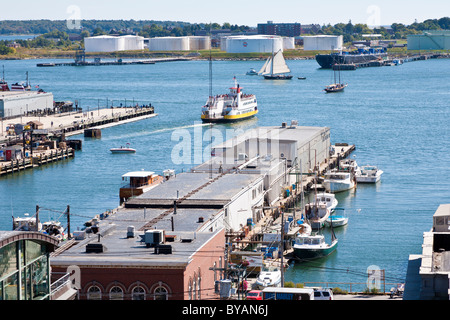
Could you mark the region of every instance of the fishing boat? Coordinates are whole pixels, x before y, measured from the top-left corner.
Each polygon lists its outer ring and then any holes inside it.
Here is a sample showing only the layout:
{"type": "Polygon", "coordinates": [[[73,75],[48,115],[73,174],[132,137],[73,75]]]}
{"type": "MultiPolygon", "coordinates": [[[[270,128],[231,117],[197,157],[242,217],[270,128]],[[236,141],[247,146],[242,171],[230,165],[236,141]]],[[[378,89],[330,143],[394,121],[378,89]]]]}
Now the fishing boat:
{"type": "Polygon", "coordinates": [[[231,91],[227,94],[223,94],[209,97],[206,103],[202,108],[201,118],[203,122],[213,123],[214,122],[233,122],[248,119],[255,116],[258,112],[257,100],[254,94],[243,94],[242,89],[237,82],[236,77],[234,77],[235,84],[234,87],[229,88],[231,91]]]}
{"type": "Polygon", "coordinates": [[[120,148],[112,148],[109,150],[113,153],[135,153],[136,151],[135,149],[128,147],[131,145],[128,143],[127,142],[126,147],[120,146],[120,148]]]}
{"type": "Polygon", "coordinates": [[[356,186],[356,180],[353,172],[331,171],[325,172],[324,178],[323,185],[327,191],[333,193],[340,192],[352,189],[356,186]]]}
{"type": "Polygon", "coordinates": [[[252,68],[245,74],[248,75],[258,75],[258,72],[253,68],[252,68]]]}
{"type": "Polygon", "coordinates": [[[365,165],[367,166],[362,166],[357,168],[356,173],[356,181],[359,183],[374,183],[378,182],[381,178],[383,171],[376,166],[365,165]]]}
{"type": "Polygon", "coordinates": [[[259,274],[256,280],[255,284],[259,289],[263,289],[267,287],[280,287],[281,285],[281,270],[275,267],[271,266],[269,267],[263,267],[263,269],[259,274]]]}
{"type": "Polygon", "coordinates": [[[316,194],[315,198],[314,203],[311,203],[311,205],[315,203],[321,204],[325,204],[329,210],[331,212],[330,213],[334,211],[338,204],[338,200],[336,199],[335,195],[331,193],[322,192],[317,194],[316,194]]]}
{"type": "Polygon", "coordinates": [[[158,185],[163,181],[163,177],[156,174],[152,171],[133,171],[122,175],[122,180],[127,182],[127,184],[121,187],[119,191],[120,203],[122,203],[128,199],[132,197],[140,195],[150,190],[158,185]]]}
{"type": "Polygon", "coordinates": [[[274,53],[267,59],[265,63],[261,69],[258,73],[259,75],[263,75],[265,79],[274,80],[287,80],[292,79],[293,76],[289,74],[290,70],[285,61],[283,54],[281,50],[280,50],[274,54],[274,53]]]}
{"type": "MultiPolygon", "coordinates": [[[[332,216],[331,214],[325,222],[325,226],[328,227],[338,227],[347,225],[349,220],[347,216],[343,215],[339,215],[333,214],[332,216]]],[[[336,210],[345,210],[341,208],[340,208],[336,208],[336,210]]]]}
{"type": "Polygon", "coordinates": [[[330,215],[330,211],[325,203],[311,203],[306,205],[305,206],[305,215],[309,222],[309,223],[313,229],[319,229],[323,227],[324,226],[324,222],[327,220],[330,215]]]}
{"type": "Polygon", "coordinates": [[[320,234],[312,235],[298,235],[295,239],[293,247],[293,254],[296,259],[303,260],[309,260],[316,259],[328,256],[337,249],[338,244],[338,240],[335,236],[334,232],[332,231],[331,245],[326,243],[324,235],[320,234]]]}
{"type": "Polygon", "coordinates": [[[28,76],[28,72],[26,72],[26,82],[16,83],[11,85],[11,91],[29,91],[31,90],[31,86],[29,83],[28,76]]]}

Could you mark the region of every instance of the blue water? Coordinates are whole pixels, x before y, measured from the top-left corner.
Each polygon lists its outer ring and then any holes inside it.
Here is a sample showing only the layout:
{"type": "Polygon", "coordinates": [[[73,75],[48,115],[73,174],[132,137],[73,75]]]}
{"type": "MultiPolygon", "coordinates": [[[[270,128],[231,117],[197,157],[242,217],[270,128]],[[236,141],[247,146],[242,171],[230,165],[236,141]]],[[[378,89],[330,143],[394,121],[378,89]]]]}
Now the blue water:
{"type": "MultiPolygon", "coordinates": [[[[345,208],[350,224],[335,231],[340,243],[337,251],[325,259],[308,264],[292,264],[286,273],[286,280],[296,282],[353,282],[364,283],[367,279],[366,269],[372,265],[385,270],[386,282],[401,282],[405,279],[408,255],[421,253],[422,234],[432,227],[432,215],[440,204],[450,202],[450,60],[444,59],[413,62],[394,67],[369,68],[343,72],[342,77],[349,85],[342,93],[326,94],[321,90],[332,80],[332,71],[319,69],[315,61],[287,61],[295,78],[290,81],[268,81],[244,73],[252,67],[259,69],[263,62],[253,61],[215,62],[213,66],[213,94],[225,93],[233,83],[233,76],[237,77],[245,92],[257,94],[260,112],[256,119],[232,125],[215,125],[222,133],[227,129],[247,129],[252,127],[276,125],[296,119],[300,125],[331,127],[331,143],[345,142],[357,146],[353,154],[360,165],[368,164],[377,165],[385,172],[380,183],[376,185],[358,185],[357,191],[338,194],[339,206],[345,208]],[[297,80],[297,76],[306,76],[307,80],[297,80]]],[[[36,64],[47,60],[29,60],[25,61],[4,61],[6,78],[9,83],[25,80],[25,72],[29,72],[31,83],[52,92],[57,100],[78,100],[84,109],[110,104],[153,103],[158,117],[102,130],[102,139],[88,139],[80,135],[72,138],[83,140],[83,150],[76,152],[76,158],[0,179],[0,230],[11,230],[11,215],[21,216],[25,213],[34,214],[36,204],[40,206],[42,219],[59,217],[68,204],[71,209],[73,230],[95,215],[118,206],[121,175],[128,171],[144,169],[161,173],[164,169],[187,170],[197,164],[192,161],[175,165],[171,158],[172,149],[180,142],[171,140],[174,130],[187,130],[192,136],[200,130],[205,134],[202,148],[208,144],[208,127],[199,123],[200,109],[209,94],[208,61],[158,63],[154,65],[37,68],[36,64]],[[108,148],[123,145],[128,142],[139,151],[134,155],[111,155],[108,148]]]]}

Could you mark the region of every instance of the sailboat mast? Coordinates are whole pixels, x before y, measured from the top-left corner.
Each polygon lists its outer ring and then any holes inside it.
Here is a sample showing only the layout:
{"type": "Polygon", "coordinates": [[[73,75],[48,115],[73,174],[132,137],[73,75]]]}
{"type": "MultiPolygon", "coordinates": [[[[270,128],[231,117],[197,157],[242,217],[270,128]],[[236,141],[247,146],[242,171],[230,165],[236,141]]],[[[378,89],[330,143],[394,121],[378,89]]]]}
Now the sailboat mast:
{"type": "MultiPolygon", "coordinates": [[[[209,96],[212,97],[212,59],[211,42],[210,44],[210,48],[209,65],[209,96]]],[[[212,28],[211,22],[210,25],[210,40],[212,36],[211,26],[212,28]]]]}

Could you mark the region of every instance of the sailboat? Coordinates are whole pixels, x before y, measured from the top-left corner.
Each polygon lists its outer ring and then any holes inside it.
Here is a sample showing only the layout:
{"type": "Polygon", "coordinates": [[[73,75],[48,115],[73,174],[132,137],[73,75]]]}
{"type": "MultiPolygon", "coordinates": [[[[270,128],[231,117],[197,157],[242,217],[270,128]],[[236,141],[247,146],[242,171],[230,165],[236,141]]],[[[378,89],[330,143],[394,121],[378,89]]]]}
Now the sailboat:
{"type": "Polygon", "coordinates": [[[329,85],[325,87],[324,91],[326,91],[326,93],[330,93],[343,91],[347,84],[341,83],[340,68],[339,64],[335,64],[334,66],[333,64],[334,82],[334,83],[329,85]],[[340,81],[337,81],[336,76],[336,66],[339,66],[337,67],[338,75],[338,80],[340,81]]]}
{"type": "Polygon", "coordinates": [[[281,49],[276,53],[272,53],[272,56],[269,57],[261,69],[258,73],[259,75],[263,75],[265,79],[276,80],[287,80],[292,79],[293,76],[289,74],[290,70],[286,63],[283,55],[281,49]]]}

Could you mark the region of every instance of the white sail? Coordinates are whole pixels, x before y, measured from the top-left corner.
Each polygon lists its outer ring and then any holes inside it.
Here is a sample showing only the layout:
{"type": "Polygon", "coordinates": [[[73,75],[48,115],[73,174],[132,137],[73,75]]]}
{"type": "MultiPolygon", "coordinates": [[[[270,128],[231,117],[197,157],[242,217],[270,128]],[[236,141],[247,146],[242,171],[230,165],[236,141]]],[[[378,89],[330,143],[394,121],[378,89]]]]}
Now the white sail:
{"type": "Polygon", "coordinates": [[[286,63],[282,53],[280,49],[275,55],[273,59],[273,74],[279,74],[290,73],[290,70],[286,63]]]}
{"type": "Polygon", "coordinates": [[[262,68],[261,69],[258,73],[258,75],[263,75],[270,74],[272,60],[272,56],[270,56],[266,61],[262,68]]]}

